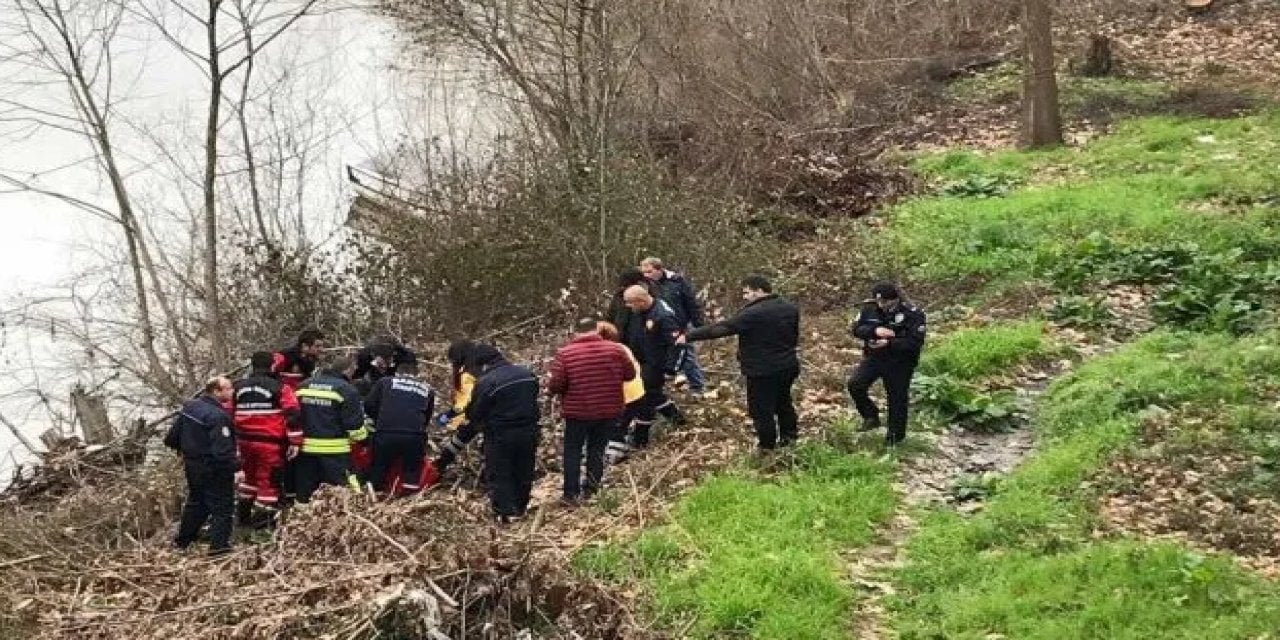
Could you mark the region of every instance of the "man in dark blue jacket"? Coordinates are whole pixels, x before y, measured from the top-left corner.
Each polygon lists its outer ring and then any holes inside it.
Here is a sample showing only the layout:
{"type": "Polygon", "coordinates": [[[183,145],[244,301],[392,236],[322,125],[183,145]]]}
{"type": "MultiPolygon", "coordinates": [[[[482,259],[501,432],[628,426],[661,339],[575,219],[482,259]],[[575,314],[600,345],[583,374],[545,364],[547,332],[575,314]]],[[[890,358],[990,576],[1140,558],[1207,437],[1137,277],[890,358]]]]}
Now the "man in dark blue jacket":
{"type": "Polygon", "coordinates": [[[395,465],[400,465],[401,490],[405,493],[415,493],[421,489],[420,481],[426,450],[426,429],[434,408],[435,392],[427,383],[417,377],[419,367],[414,359],[400,363],[394,376],[380,378],[365,401],[365,412],[374,423],[373,444],[373,457],[368,479],[378,491],[394,491],[394,487],[386,486],[386,473],[395,465]]]}
{"type": "Polygon", "coordinates": [[[747,303],[742,310],[727,320],[691,331],[686,338],[691,341],[721,338],[733,335],[738,336],[738,358],[742,374],[746,378],[748,406],[757,433],[759,449],[772,450],[779,444],[786,446],[792,444],[798,436],[798,417],[793,404],[792,388],[800,372],[798,349],[800,329],[800,313],[797,306],[773,293],[772,285],[765,276],[753,275],[742,280],[743,296],[747,303]]]}
{"type": "Polygon", "coordinates": [[[197,538],[200,530],[208,520],[210,527],[210,554],[221,554],[230,550],[236,472],[238,468],[233,420],[222,406],[233,397],[233,385],[227,377],[218,377],[209,381],[199,397],[184,404],[164,440],[164,445],[182,454],[188,492],[175,542],[180,549],[187,549],[197,538]]]}
{"type": "Polygon", "coordinates": [[[509,363],[495,347],[482,344],[476,346],[472,354],[474,370],[479,374],[467,412],[469,423],[482,430],[485,437],[485,460],[492,506],[499,523],[507,523],[524,516],[528,506],[534,476],[536,449],[538,444],[540,411],[539,402],[540,382],[528,368],[509,363]]]}
{"type": "Polygon", "coordinates": [[[897,286],[891,283],[879,283],[872,289],[872,298],[865,301],[852,328],[853,336],[863,343],[863,358],[849,379],[848,390],[863,421],[863,430],[873,430],[880,427],[879,410],[868,394],[869,387],[877,380],[882,380],[887,395],[888,415],[886,441],[891,447],[899,444],[906,436],[911,378],[919,361],[926,335],[926,316],[922,310],[903,299],[897,286]]]}
{"type": "MultiPolygon", "coordinates": [[[[648,257],[641,262],[640,270],[657,292],[657,297],[668,304],[682,332],[701,327],[706,324],[705,316],[694,286],[685,275],[666,269],[662,260],[656,257],[648,257]]],[[[691,345],[684,350],[679,371],[685,375],[689,391],[696,396],[700,396],[705,390],[705,376],[696,357],[696,352],[691,345]]]]}
{"type": "Polygon", "coordinates": [[[664,389],[667,379],[675,376],[680,367],[683,348],[677,342],[684,332],[674,314],[665,302],[650,295],[646,287],[635,285],[624,292],[625,305],[637,316],[621,339],[631,350],[641,367],[641,378],[646,392],[633,424],[633,445],[638,448],[645,448],[649,442],[651,427],[659,413],[675,425],[683,424],[685,419],[678,407],[666,394],[664,389]]]}
{"type": "Polygon", "coordinates": [[[321,484],[344,486],[359,490],[359,483],[351,468],[351,443],[364,441],[368,434],[362,400],[349,379],[356,369],[355,359],[348,355],[331,356],[325,369],[303,383],[296,393],[301,409],[301,419],[304,435],[300,454],[297,459],[297,479],[298,501],[305,504],[321,484]]]}

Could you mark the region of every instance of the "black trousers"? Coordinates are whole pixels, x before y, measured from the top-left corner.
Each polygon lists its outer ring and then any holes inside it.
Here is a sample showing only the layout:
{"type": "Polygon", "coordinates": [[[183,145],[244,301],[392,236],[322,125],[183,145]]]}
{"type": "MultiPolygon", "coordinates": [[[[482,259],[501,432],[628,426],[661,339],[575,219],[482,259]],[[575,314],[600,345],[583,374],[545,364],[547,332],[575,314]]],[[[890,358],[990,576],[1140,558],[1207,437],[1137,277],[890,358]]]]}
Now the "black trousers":
{"type": "Polygon", "coordinates": [[[407,492],[418,491],[426,449],[426,434],[387,432],[378,431],[374,436],[373,441],[372,461],[368,474],[368,479],[379,491],[388,491],[394,488],[387,485],[386,474],[398,461],[401,470],[400,474],[401,488],[407,492]]]}
{"type": "Polygon", "coordinates": [[[350,454],[316,454],[302,453],[295,460],[298,503],[307,503],[321,484],[350,487],[358,490],[358,483],[351,469],[350,454]]]}
{"type": "Polygon", "coordinates": [[[798,436],[798,418],[792,399],[792,388],[799,374],[798,369],[767,376],[752,376],[747,378],[747,392],[748,408],[754,424],[758,439],[758,446],[762,449],[773,449],[779,444],[786,446],[794,442],[798,436]]]}
{"type": "Polygon", "coordinates": [[[597,420],[578,420],[565,418],[564,449],[563,453],[564,471],[563,496],[569,499],[574,499],[580,496],[584,489],[588,492],[593,492],[600,487],[604,473],[604,454],[617,418],[597,420]],[[586,462],[587,474],[585,487],[581,481],[584,447],[586,452],[586,462]]]}
{"type": "Polygon", "coordinates": [[[868,394],[871,385],[877,380],[881,380],[887,396],[888,414],[886,440],[889,444],[896,444],[905,439],[908,416],[910,382],[915,369],[915,362],[899,361],[887,358],[864,358],[852,374],[848,383],[849,392],[861,417],[865,420],[879,419],[879,410],[868,394]]]}
{"type": "Polygon", "coordinates": [[[484,455],[491,502],[494,512],[500,516],[523,516],[528,506],[534,477],[536,450],[538,442],[538,432],[535,424],[525,428],[505,428],[500,430],[486,429],[484,455]]]}
{"type": "Polygon", "coordinates": [[[235,490],[234,471],[229,465],[212,464],[202,460],[186,459],[183,464],[188,487],[188,492],[175,542],[178,547],[187,547],[196,540],[201,529],[207,521],[210,526],[209,536],[211,549],[217,551],[229,549],[231,533],[235,490]]]}
{"type": "Polygon", "coordinates": [[[660,369],[645,367],[641,369],[645,395],[637,402],[638,406],[635,413],[633,439],[634,447],[643,448],[649,444],[651,429],[659,414],[670,420],[676,420],[680,415],[680,411],[676,404],[665,393],[666,376],[660,369]]]}

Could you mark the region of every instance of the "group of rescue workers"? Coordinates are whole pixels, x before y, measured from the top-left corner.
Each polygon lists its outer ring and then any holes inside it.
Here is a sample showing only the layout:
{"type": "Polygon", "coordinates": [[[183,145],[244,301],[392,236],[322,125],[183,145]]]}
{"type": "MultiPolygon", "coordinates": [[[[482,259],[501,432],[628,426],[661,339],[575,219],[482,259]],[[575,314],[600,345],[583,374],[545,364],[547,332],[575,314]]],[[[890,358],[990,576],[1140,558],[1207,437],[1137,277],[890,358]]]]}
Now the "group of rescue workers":
{"type": "MultiPolygon", "coordinates": [[[[578,320],[572,338],[556,353],[543,380],[527,367],[511,363],[491,344],[458,340],[447,349],[452,391],[452,406],[436,415],[437,393],[419,374],[418,354],[392,336],[378,336],[356,353],[325,349],[323,332],[303,331],[291,348],[252,353],[249,374],[234,382],[223,376],[210,379],[201,395],[183,405],[164,441],[183,457],[188,493],[175,543],[181,549],[192,545],[207,522],[211,554],[230,550],[233,519],[246,525],[274,523],[275,512],[294,503],[306,505],[321,485],[343,486],[385,497],[410,495],[435,485],[472,439],[483,434],[483,473],[496,520],[502,524],[523,517],[529,507],[542,414],[540,401],[543,391],[558,398],[564,425],[562,504],[575,507],[601,488],[606,469],[649,445],[654,423],[661,417],[674,427],[685,423],[685,415],[667,393],[667,386],[682,379],[692,397],[703,395],[706,381],[691,343],[737,335],[738,358],[760,450],[792,445],[800,434],[791,390],[800,373],[798,306],[774,293],[770,280],[755,274],[742,280],[743,308],[727,319],[708,324],[694,288],[686,277],[666,269],[658,258],[649,258],[623,273],[604,317],[578,320]],[[444,431],[438,454],[429,458],[431,427],[444,431]]],[[[882,379],[888,400],[887,443],[892,446],[905,439],[909,384],[925,340],[925,313],[903,299],[895,285],[877,284],[852,325],[852,334],[862,342],[864,357],[849,380],[849,390],[866,431],[880,427],[879,413],[867,390],[882,379]]]]}

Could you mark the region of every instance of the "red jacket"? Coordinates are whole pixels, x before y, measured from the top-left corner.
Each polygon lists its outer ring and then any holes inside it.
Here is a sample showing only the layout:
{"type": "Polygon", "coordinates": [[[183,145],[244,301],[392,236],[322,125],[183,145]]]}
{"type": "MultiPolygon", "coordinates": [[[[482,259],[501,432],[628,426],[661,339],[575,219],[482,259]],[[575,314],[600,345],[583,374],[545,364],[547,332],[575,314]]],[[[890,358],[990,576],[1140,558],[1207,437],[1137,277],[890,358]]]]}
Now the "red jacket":
{"type": "Polygon", "coordinates": [[[558,351],[551,365],[548,392],[562,396],[562,414],[566,419],[583,420],[599,420],[617,418],[624,411],[623,383],[635,378],[635,367],[623,348],[596,335],[577,336],[558,351]]]}

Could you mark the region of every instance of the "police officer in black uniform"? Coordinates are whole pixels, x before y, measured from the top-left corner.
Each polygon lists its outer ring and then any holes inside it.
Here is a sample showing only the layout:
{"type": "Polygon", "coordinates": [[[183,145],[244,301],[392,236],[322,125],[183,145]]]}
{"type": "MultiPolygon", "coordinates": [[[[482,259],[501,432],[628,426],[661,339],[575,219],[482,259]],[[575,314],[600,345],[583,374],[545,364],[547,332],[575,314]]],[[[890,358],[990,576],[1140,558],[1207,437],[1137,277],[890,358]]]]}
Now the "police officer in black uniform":
{"type": "Polygon", "coordinates": [[[236,471],[239,466],[232,418],[221,406],[232,399],[233,389],[230,379],[220,376],[208,381],[201,396],[184,404],[164,440],[165,445],[182,455],[188,491],[175,544],[179,549],[186,549],[197,539],[200,529],[209,521],[210,555],[217,555],[230,551],[236,471]]]}
{"type": "Polygon", "coordinates": [[[894,447],[906,438],[910,382],[919,360],[926,336],[926,317],[923,311],[903,298],[897,286],[891,283],[879,283],[874,286],[871,298],[865,301],[852,328],[853,336],[863,342],[863,358],[848,381],[848,390],[863,421],[862,431],[878,429],[881,424],[877,407],[868,394],[869,387],[878,379],[883,381],[888,403],[887,444],[894,447]]]}

